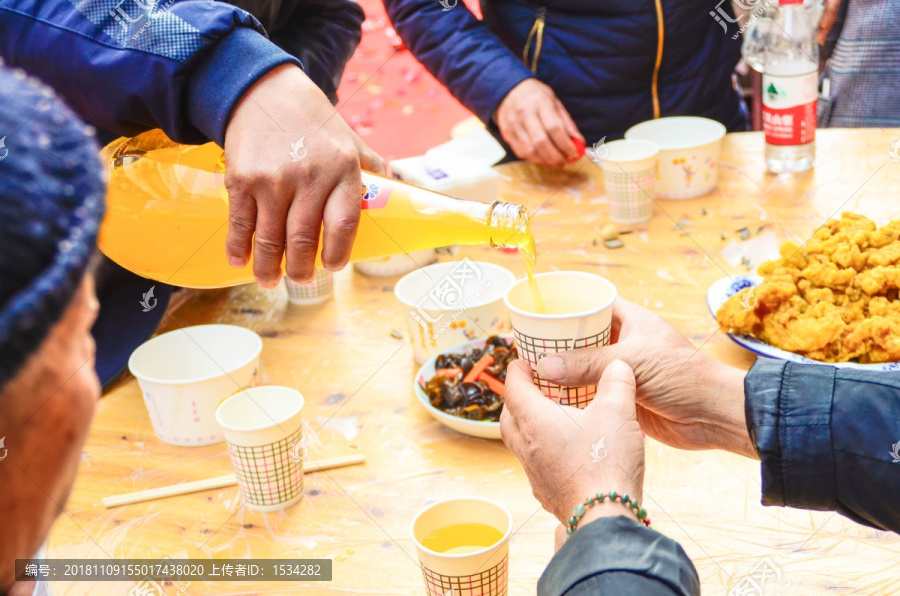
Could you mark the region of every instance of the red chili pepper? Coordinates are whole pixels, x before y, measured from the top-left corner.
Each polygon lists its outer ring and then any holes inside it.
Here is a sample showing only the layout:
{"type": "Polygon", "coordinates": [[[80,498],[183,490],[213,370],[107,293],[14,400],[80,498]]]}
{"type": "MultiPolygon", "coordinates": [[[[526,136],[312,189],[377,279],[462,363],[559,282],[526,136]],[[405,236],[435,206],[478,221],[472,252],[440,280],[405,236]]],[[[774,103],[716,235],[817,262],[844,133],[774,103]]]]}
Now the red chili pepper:
{"type": "Polygon", "coordinates": [[[475,382],[479,376],[486,368],[494,363],[493,355],[489,354],[484,354],[475,364],[465,376],[462,382],[475,382]]]}
{"type": "Polygon", "coordinates": [[[505,384],[488,373],[486,372],[482,372],[477,379],[485,382],[492,391],[501,397],[505,397],[505,384]]]}
{"type": "Polygon", "coordinates": [[[436,376],[441,376],[452,379],[454,378],[463,372],[462,369],[457,367],[458,368],[448,368],[438,369],[434,372],[436,376]]]}

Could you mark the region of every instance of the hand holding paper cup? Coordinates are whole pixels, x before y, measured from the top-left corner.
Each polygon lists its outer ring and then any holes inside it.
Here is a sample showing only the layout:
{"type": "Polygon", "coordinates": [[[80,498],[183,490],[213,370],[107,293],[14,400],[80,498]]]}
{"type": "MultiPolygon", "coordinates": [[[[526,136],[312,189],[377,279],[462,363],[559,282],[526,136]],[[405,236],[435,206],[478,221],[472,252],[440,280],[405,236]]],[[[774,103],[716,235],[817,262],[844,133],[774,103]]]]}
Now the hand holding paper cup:
{"type": "Polygon", "coordinates": [[[428,596],[503,596],[507,595],[509,542],[512,531],[512,516],[506,508],[491,500],[474,497],[446,499],[430,505],[420,512],[412,522],[411,532],[418,554],[428,596]]]}
{"type": "MultiPolygon", "coordinates": [[[[600,276],[585,272],[561,271],[538,274],[534,276],[546,308],[546,314],[537,313],[527,279],[518,280],[506,293],[504,300],[510,314],[518,354],[535,369],[539,360],[549,355],[579,348],[609,345],[612,319],[612,305],[617,295],[615,286],[608,280],[600,276]]],[[[561,404],[583,408],[592,402],[597,386],[564,387],[542,378],[535,371],[534,380],[544,395],[561,404]]]]}
{"type": "Polygon", "coordinates": [[[242,496],[250,509],[261,511],[278,511],[296,503],[303,497],[303,461],[306,455],[303,443],[301,415],[304,403],[302,395],[293,389],[276,386],[263,386],[236,393],[221,403],[216,412],[216,419],[223,429],[228,450],[242,496]]]}

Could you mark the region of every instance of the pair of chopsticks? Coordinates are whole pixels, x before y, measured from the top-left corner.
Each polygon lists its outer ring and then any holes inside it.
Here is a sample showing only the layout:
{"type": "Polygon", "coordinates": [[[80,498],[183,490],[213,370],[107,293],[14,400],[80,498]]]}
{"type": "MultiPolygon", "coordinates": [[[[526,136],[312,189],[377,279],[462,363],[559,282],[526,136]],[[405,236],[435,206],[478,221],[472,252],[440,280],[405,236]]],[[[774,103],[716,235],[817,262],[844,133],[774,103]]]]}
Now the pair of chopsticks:
{"type": "MultiPolygon", "coordinates": [[[[176,485],[163,487],[103,498],[102,502],[106,509],[131,504],[219,488],[237,485],[237,480],[234,474],[223,476],[176,485]]],[[[303,468],[304,474],[319,471],[338,468],[365,463],[366,457],[362,454],[355,454],[305,462],[303,468]]]]}

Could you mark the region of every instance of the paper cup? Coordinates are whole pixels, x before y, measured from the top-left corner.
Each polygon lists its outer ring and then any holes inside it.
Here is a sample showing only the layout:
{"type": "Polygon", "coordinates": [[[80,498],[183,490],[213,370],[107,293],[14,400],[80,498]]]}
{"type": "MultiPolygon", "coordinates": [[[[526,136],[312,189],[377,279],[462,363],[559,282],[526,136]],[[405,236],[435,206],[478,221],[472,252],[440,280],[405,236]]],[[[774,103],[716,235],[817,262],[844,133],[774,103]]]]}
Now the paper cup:
{"type": "Polygon", "coordinates": [[[245,390],[226,399],[217,409],[216,418],[224,431],[228,451],[242,495],[248,508],[260,511],[275,511],[283,509],[300,501],[303,495],[303,462],[305,455],[302,432],[302,409],[305,401],[300,393],[290,388],[277,386],[263,386],[245,390]]]}
{"type": "Polygon", "coordinates": [[[503,304],[503,295],[515,281],[515,276],[503,267],[488,263],[466,260],[441,263],[419,269],[403,277],[395,286],[395,296],[404,305],[407,327],[416,362],[421,365],[431,357],[468,340],[510,332],[509,316],[503,304]]]}
{"type": "Polygon", "coordinates": [[[617,140],[604,145],[606,154],[601,163],[604,179],[604,185],[609,207],[610,219],[622,223],[640,223],[650,219],[653,211],[653,200],[657,175],[657,157],[660,148],[652,142],[640,140],[617,140]]]}
{"type": "Polygon", "coordinates": [[[333,295],[333,273],[324,269],[317,269],[314,280],[311,284],[305,285],[296,284],[286,277],[284,278],[288,293],[288,299],[292,304],[303,305],[313,305],[322,303],[330,299],[333,295]]]}
{"type": "Polygon", "coordinates": [[[391,276],[404,274],[434,263],[436,259],[436,254],[434,249],[409,252],[410,253],[365,260],[354,263],[354,269],[360,273],[369,276],[391,276]]]}
{"type": "MultiPolygon", "coordinates": [[[[561,271],[534,275],[535,279],[548,311],[554,314],[538,314],[531,296],[528,279],[520,280],[508,290],[504,299],[510,314],[518,355],[534,368],[539,360],[549,355],[579,348],[609,345],[612,316],[612,305],[617,296],[616,287],[608,280],[592,273],[561,271]]],[[[535,371],[534,376],[535,383],[546,396],[561,404],[583,408],[589,404],[595,395],[596,386],[564,387],[543,379],[535,371]]]]}
{"type": "Polygon", "coordinates": [[[254,385],[259,381],[262,340],[257,334],[245,328],[229,325],[201,325],[172,331],[152,338],[137,348],[129,358],[128,366],[141,388],[154,431],[162,441],[178,446],[196,446],[212,444],[223,440],[222,430],[215,419],[215,410],[220,402],[240,389],[254,385]]]}
{"type": "Polygon", "coordinates": [[[660,148],[659,159],[659,179],[655,189],[657,198],[680,199],[696,197],[709,193],[717,186],[718,160],[722,140],[726,132],[725,126],[714,120],[700,117],[680,116],[661,118],[637,124],[626,131],[625,138],[629,140],[646,140],[656,143],[660,148]]]}
{"type": "Polygon", "coordinates": [[[412,522],[411,529],[412,538],[417,550],[428,596],[502,596],[507,595],[509,540],[512,531],[512,516],[505,507],[491,500],[473,497],[444,499],[431,505],[420,512],[412,522]],[[493,527],[502,534],[502,538],[493,545],[466,554],[452,554],[433,551],[422,544],[431,533],[449,526],[466,523],[478,523],[493,527]]]}

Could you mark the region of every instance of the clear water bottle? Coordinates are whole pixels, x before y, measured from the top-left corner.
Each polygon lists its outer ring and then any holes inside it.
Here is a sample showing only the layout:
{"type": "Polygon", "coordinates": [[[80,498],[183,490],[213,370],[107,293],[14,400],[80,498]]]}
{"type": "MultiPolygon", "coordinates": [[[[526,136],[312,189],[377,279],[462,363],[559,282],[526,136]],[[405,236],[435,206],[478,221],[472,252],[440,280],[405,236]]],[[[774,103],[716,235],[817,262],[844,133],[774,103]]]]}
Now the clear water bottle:
{"type": "Polygon", "coordinates": [[[776,173],[805,171],[813,166],[815,154],[815,140],[818,76],[818,49],[816,35],[822,9],[814,0],[778,0],[777,6],[770,7],[745,31],[742,50],[743,57],[751,67],[762,73],[763,124],[765,135],[765,159],[769,171],[776,173]]]}

